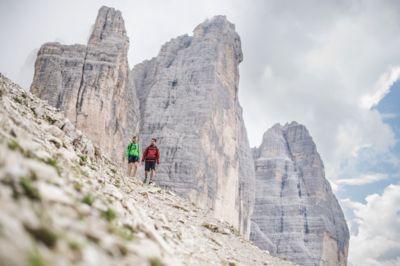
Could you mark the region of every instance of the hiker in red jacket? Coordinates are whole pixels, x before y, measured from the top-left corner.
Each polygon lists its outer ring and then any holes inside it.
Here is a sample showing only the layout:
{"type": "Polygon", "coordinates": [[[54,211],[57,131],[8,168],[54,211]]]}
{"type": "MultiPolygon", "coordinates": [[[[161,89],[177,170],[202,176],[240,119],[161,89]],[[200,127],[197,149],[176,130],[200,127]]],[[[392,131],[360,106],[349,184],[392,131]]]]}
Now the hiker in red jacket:
{"type": "Polygon", "coordinates": [[[146,184],[148,175],[148,172],[150,172],[150,176],[149,183],[150,185],[153,181],[153,177],[155,172],[155,163],[159,164],[159,159],[160,155],[158,147],[157,148],[156,143],[157,139],[153,138],[151,140],[151,145],[146,148],[143,154],[141,162],[145,162],[145,175],[144,184],[146,184]]]}

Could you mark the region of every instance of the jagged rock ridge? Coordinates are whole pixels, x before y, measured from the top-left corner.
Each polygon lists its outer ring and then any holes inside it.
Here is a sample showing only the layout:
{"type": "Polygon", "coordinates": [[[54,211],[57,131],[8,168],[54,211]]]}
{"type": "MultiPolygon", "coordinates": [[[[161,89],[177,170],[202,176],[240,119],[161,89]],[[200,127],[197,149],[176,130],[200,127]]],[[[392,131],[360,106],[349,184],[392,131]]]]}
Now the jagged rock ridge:
{"type": "Polygon", "coordinates": [[[284,257],[303,266],[314,265],[346,265],[349,239],[349,233],[344,216],[339,204],[332,191],[329,183],[325,178],[324,167],[315,145],[307,129],[303,125],[293,122],[283,126],[276,124],[264,134],[261,146],[253,150],[256,172],[256,196],[254,210],[252,219],[251,240],[262,249],[268,250],[273,254],[284,257]]]}
{"type": "Polygon", "coordinates": [[[72,123],[84,132],[109,155],[118,162],[122,162],[123,150],[132,133],[137,130],[138,116],[138,107],[137,98],[134,90],[130,89],[129,80],[129,68],[127,58],[129,42],[121,12],[112,8],[102,7],[99,11],[93,30],[87,45],[62,45],[58,43],[46,43],[40,48],[35,65],[35,72],[33,82],[31,86],[31,92],[45,100],[52,105],[63,110],[72,123]]]}
{"type": "Polygon", "coordinates": [[[124,179],[119,167],[112,162],[63,116],[63,114],[7,79],[0,73],[0,254],[0,265],[82,265],[86,266],[113,265],[253,265],[289,266],[294,264],[270,256],[245,240],[229,224],[214,219],[204,210],[200,209],[171,192],[155,187],[144,186],[137,180],[124,179]]]}
{"type": "Polygon", "coordinates": [[[233,24],[223,16],[217,16],[197,26],[192,36],[185,35],[175,38],[163,45],[157,57],[137,65],[132,69],[132,76],[140,104],[141,121],[140,129],[142,146],[147,144],[151,137],[156,137],[161,148],[161,165],[157,172],[156,181],[161,185],[169,188],[189,198],[201,206],[213,209],[216,217],[222,218],[231,223],[248,236],[254,196],[254,170],[252,157],[242,116],[242,110],[238,100],[239,64],[242,60],[241,42],[233,24]]]}

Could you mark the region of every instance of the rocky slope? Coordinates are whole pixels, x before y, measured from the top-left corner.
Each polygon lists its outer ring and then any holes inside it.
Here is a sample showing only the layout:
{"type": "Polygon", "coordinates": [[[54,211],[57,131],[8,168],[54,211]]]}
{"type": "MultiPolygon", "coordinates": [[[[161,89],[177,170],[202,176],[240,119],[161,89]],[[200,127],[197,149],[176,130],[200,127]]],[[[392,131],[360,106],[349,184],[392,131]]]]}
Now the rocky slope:
{"type": "Polygon", "coordinates": [[[112,162],[58,111],[41,100],[17,86],[0,74],[0,265],[169,265],[294,265],[289,262],[274,258],[247,242],[232,226],[213,218],[211,214],[168,191],[157,187],[143,187],[139,181],[124,179],[118,167],[112,162]]]}
{"type": "Polygon", "coordinates": [[[31,92],[45,100],[50,104],[64,111],[69,120],[87,135],[97,145],[118,162],[122,161],[124,148],[132,133],[137,130],[138,114],[138,105],[135,91],[129,88],[129,68],[127,58],[129,43],[121,13],[112,8],[102,7],[99,11],[93,30],[87,45],[62,45],[58,43],[46,43],[40,48],[35,65],[35,72],[33,82],[31,86],[31,92]]]}
{"type": "Polygon", "coordinates": [[[283,126],[276,124],[264,134],[261,146],[253,151],[256,171],[256,196],[254,212],[252,219],[251,240],[262,249],[269,250],[272,254],[287,258],[301,265],[346,265],[349,237],[349,233],[343,213],[337,201],[325,176],[323,163],[317,151],[314,143],[307,129],[303,125],[293,122],[283,126]]]}
{"type": "Polygon", "coordinates": [[[157,172],[156,182],[162,186],[169,188],[190,199],[199,205],[213,210],[215,217],[221,218],[229,222],[241,231],[244,235],[248,235],[254,197],[254,167],[242,116],[242,111],[238,99],[239,64],[242,60],[241,42],[233,24],[223,16],[218,16],[206,21],[195,28],[192,36],[184,35],[176,38],[163,45],[157,57],[137,65],[132,69],[132,78],[139,98],[141,118],[140,134],[142,146],[148,144],[151,137],[157,137],[161,152],[161,164],[157,172]]]}

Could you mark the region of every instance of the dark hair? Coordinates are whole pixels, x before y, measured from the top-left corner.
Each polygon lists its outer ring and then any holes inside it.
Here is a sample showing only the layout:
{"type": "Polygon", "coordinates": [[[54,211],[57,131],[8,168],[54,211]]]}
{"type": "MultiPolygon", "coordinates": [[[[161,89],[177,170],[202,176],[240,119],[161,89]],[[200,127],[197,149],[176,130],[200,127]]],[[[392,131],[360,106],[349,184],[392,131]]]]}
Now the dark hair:
{"type": "Polygon", "coordinates": [[[156,143],[157,141],[157,139],[156,138],[152,138],[152,141],[153,139],[156,143]]]}

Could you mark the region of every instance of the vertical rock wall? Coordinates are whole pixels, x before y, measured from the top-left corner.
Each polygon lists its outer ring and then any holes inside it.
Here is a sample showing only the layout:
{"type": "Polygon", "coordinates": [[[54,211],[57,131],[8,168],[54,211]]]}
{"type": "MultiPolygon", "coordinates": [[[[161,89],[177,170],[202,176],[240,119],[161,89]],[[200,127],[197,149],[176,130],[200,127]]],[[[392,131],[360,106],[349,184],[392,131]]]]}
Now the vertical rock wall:
{"type": "Polygon", "coordinates": [[[47,101],[52,105],[63,110],[70,121],[89,136],[95,144],[101,147],[104,152],[118,162],[122,162],[124,148],[130,137],[137,128],[139,116],[136,92],[129,85],[129,68],[127,58],[129,43],[121,13],[113,8],[103,7],[99,11],[94,27],[87,46],[81,45],[62,45],[58,43],[46,43],[40,48],[35,66],[35,73],[31,89],[32,93],[47,101]]]}
{"type": "Polygon", "coordinates": [[[201,206],[211,208],[216,216],[227,220],[244,233],[249,234],[249,219],[252,212],[254,193],[254,172],[253,163],[242,116],[242,110],[238,101],[239,64],[242,60],[242,55],[240,39],[233,25],[223,16],[218,16],[206,21],[195,28],[193,36],[184,35],[171,40],[162,47],[158,56],[135,66],[131,72],[140,102],[141,120],[141,145],[147,145],[151,137],[157,138],[161,153],[161,164],[158,170],[156,179],[159,184],[170,188],[188,197],[201,206]]]}
{"type": "Polygon", "coordinates": [[[273,254],[285,257],[301,265],[346,265],[349,237],[349,233],[343,213],[337,201],[325,176],[323,163],[317,151],[314,143],[307,129],[302,125],[293,122],[284,126],[277,124],[270,129],[264,134],[261,146],[253,151],[256,171],[256,197],[252,221],[251,240],[262,249],[267,249],[273,254]]]}

